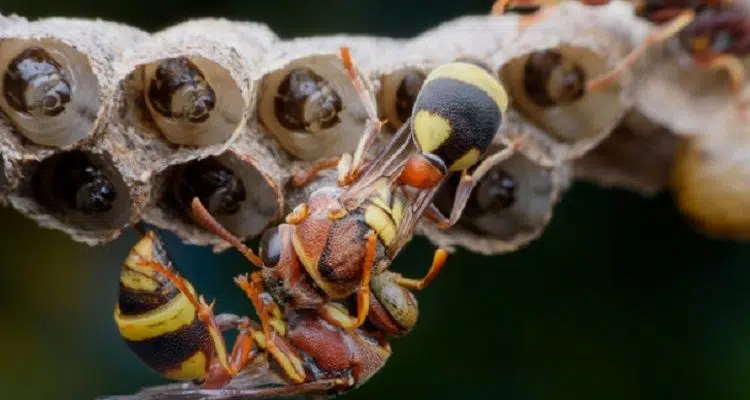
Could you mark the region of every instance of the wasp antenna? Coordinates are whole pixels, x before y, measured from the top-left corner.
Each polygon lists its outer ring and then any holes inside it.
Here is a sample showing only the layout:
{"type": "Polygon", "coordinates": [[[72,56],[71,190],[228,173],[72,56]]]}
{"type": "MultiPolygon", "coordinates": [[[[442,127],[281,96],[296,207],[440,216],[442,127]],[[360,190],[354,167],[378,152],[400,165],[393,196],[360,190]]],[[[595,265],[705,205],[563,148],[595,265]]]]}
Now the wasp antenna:
{"type": "Polygon", "coordinates": [[[221,225],[208,211],[203,205],[199,198],[195,197],[191,204],[194,218],[205,228],[218,236],[222,239],[226,241],[245,256],[245,258],[257,267],[262,267],[263,263],[261,259],[238,238],[221,225]]]}

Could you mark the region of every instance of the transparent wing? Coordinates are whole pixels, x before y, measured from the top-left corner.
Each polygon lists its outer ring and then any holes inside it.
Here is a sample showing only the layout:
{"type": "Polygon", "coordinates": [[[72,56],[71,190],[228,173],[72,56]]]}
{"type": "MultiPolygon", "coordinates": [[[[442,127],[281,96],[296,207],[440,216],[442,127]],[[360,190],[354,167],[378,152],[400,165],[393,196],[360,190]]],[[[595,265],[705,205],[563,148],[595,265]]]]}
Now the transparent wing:
{"type": "Polygon", "coordinates": [[[225,387],[218,389],[203,389],[191,383],[181,383],[158,385],[145,388],[134,394],[126,395],[101,397],[97,400],[235,400],[245,399],[247,400],[322,394],[336,386],[334,380],[322,380],[314,382],[299,384],[288,384],[277,374],[273,372],[264,356],[260,356],[258,360],[249,366],[239,374],[225,387]]]}
{"type": "Polygon", "coordinates": [[[378,180],[385,179],[389,180],[391,184],[395,184],[410,155],[419,150],[411,135],[410,123],[407,121],[392,137],[388,143],[363,170],[354,182],[346,189],[341,198],[344,203],[353,207],[357,207],[359,203],[368,197],[377,186],[375,184],[378,180]]]}

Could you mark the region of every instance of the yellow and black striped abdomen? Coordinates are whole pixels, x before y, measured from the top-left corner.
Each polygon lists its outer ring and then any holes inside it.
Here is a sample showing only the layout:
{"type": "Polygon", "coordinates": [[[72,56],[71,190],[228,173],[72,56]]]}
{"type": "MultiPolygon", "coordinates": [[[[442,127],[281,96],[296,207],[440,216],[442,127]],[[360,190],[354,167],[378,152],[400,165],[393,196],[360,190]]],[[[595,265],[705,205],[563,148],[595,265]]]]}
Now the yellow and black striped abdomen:
{"type": "Polygon", "coordinates": [[[118,301],[114,317],[121,335],[131,349],[143,362],[166,378],[177,380],[201,380],[205,375],[209,359],[213,353],[212,341],[205,325],[198,317],[195,308],[185,295],[165,276],[152,269],[142,266],[149,263],[158,263],[165,266],[170,265],[170,260],[160,241],[153,233],[149,232],[132,248],[121,270],[118,301]]]}
{"type": "Polygon", "coordinates": [[[455,62],[440,66],[429,74],[415,102],[412,120],[412,128],[417,142],[422,152],[434,154],[442,160],[450,171],[462,170],[474,165],[486,151],[501,126],[508,103],[507,94],[500,82],[487,71],[475,64],[464,62],[455,62]]]}
{"type": "Polygon", "coordinates": [[[382,180],[377,183],[378,187],[377,189],[364,205],[364,211],[365,221],[368,226],[377,233],[380,240],[385,247],[389,247],[394,241],[403,218],[406,204],[405,199],[400,192],[392,192],[386,180],[382,180]]]}

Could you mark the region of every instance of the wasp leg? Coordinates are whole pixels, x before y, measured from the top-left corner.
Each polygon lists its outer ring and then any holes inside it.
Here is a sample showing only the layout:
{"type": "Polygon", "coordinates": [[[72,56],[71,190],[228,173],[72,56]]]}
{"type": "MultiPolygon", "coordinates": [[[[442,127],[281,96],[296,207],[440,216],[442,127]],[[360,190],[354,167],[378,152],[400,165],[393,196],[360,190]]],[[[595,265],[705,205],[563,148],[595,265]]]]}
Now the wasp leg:
{"type": "Polygon", "coordinates": [[[208,230],[227,242],[240,252],[250,262],[257,267],[262,267],[264,262],[250,249],[241,242],[242,241],[221,225],[208,211],[196,196],[191,203],[193,215],[196,220],[208,230]]]}
{"type": "Polygon", "coordinates": [[[356,180],[364,163],[364,159],[370,148],[373,144],[377,135],[381,130],[387,121],[378,119],[377,109],[371,97],[366,90],[362,81],[356,72],[349,48],[345,47],[340,47],[340,54],[343,64],[366,110],[368,118],[364,132],[354,153],[343,177],[340,175],[340,185],[345,186],[356,180]]]}
{"type": "Polygon", "coordinates": [[[290,214],[288,214],[285,220],[288,224],[296,225],[302,222],[308,217],[310,212],[308,203],[301,203],[295,207],[290,214]]]}
{"type": "Polygon", "coordinates": [[[695,12],[691,9],[682,11],[668,24],[661,29],[648,35],[641,44],[632,51],[611,70],[600,76],[587,82],[587,90],[592,91],[594,90],[605,89],[615,83],[646,51],[650,46],[664,41],[674,36],[695,19],[695,12]]]}
{"type": "Polygon", "coordinates": [[[481,162],[470,175],[467,170],[463,170],[454,198],[454,201],[448,221],[438,221],[438,224],[441,228],[446,229],[454,225],[459,220],[473,190],[477,182],[479,182],[490,168],[516,154],[522,144],[523,138],[510,144],[502,150],[491,155],[481,162]]]}
{"type": "Polygon", "coordinates": [[[490,14],[493,15],[502,15],[506,13],[506,9],[508,8],[510,4],[510,0],[498,0],[493,3],[490,14]]]}
{"type": "Polygon", "coordinates": [[[342,328],[349,330],[353,330],[359,328],[366,320],[370,310],[370,298],[371,292],[370,283],[377,250],[377,237],[374,231],[370,230],[367,235],[367,242],[365,255],[363,263],[363,274],[357,292],[357,314],[356,318],[344,314],[332,303],[325,305],[320,311],[321,316],[329,322],[342,328]]]}
{"type": "Polygon", "coordinates": [[[205,380],[204,385],[210,385],[216,381],[224,381],[223,375],[235,376],[247,363],[254,343],[250,336],[241,334],[236,339],[232,354],[228,356],[221,328],[213,312],[213,304],[207,304],[202,296],[197,297],[188,282],[177,273],[157,262],[145,260],[140,260],[138,266],[149,268],[169,279],[196,309],[197,316],[206,327],[212,340],[221,369],[218,371],[212,370],[205,380]]]}
{"type": "Polygon", "coordinates": [[[413,290],[424,290],[430,282],[432,282],[442,270],[447,260],[448,253],[444,248],[439,248],[435,251],[432,264],[427,274],[421,279],[405,278],[400,276],[395,278],[395,282],[401,286],[413,290]]]}
{"type": "Polygon", "coordinates": [[[313,165],[306,169],[294,175],[293,180],[294,185],[299,186],[304,186],[311,182],[314,177],[320,172],[337,166],[340,162],[340,157],[335,157],[337,158],[325,159],[316,161],[313,165]]]}
{"type": "Polygon", "coordinates": [[[714,56],[707,60],[695,60],[701,65],[712,70],[723,70],[727,72],[729,76],[731,90],[736,99],[738,108],[741,116],[745,122],[750,121],[747,110],[747,100],[743,99],[742,89],[746,79],[744,66],[741,60],[736,56],[729,54],[723,54],[714,56]]]}
{"type": "Polygon", "coordinates": [[[304,383],[307,377],[302,359],[290,344],[283,337],[286,333],[286,326],[278,306],[263,289],[262,277],[258,271],[250,275],[250,280],[245,276],[240,276],[235,279],[236,284],[243,290],[252,303],[261,322],[265,348],[271,354],[281,367],[288,378],[296,383],[304,383]]]}

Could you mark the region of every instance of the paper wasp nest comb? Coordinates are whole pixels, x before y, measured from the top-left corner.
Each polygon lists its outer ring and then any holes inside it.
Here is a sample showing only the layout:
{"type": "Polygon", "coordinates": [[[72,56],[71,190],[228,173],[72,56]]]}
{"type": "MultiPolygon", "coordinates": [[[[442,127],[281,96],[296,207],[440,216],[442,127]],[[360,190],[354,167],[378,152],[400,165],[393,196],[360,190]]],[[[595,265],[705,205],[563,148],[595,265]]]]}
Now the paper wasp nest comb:
{"type": "Polygon", "coordinates": [[[362,37],[333,36],[301,38],[281,42],[268,54],[261,79],[257,115],[262,129],[278,141],[285,151],[297,160],[312,161],[354,151],[365,128],[368,112],[356,91],[339,55],[339,46],[349,46],[356,63],[356,73],[363,82],[370,101],[375,102],[375,90],[367,74],[361,68],[369,59],[373,62],[380,57],[387,57],[397,46],[389,39],[362,37]]]}
{"type": "MultiPolygon", "coordinates": [[[[555,167],[547,167],[539,165],[520,152],[516,152],[509,158],[491,166],[475,187],[459,221],[451,228],[444,230],[425,220],[420,225],[420,231],[436,245],[453,249],[458,246],[463,247],[473,252],[490,255],[513,251],[539,237],[552,217],[554,207],[570,183],[570,167],[566,164],[555,167]]],[[[435,204],[444,215],[449,212],[460,175],[455,174],[436,194],[435,204]]],[[[487,154],[490,155],[504,149],[497,139],[487,154]]]]}
{"type": "Polygon", "coordinates": [[[656,195],[668,187],[670,174],[680,138],[661,125],[655,123],[633,109],[624,118],[608,137],[596,147],[574,162],[575,178],[595,182],[606,187],[619,187],[638,192],[646,196],[656,195]]]}
{"type": "Polygon", "coordinates": [[[6,119],[0,132],[0,145],[3,149],[4,177],[8,200],[17,210],[33,219],[42,226],[64,231],[76,240],[92,244],[97,244],[117,237],[121,228],[137,218],[145,200],[141,186],[126,181],[131,171],[122,162],[122,152],[101,142],[95,132],[106,123],[105,104],[114,89],[112,63],[125,48],[145,38],[146,34],[134,28],[105,21],[57,18],[50,18],[29,22],[18,19],[0,26],[0,109],[6,119]]]}
{"type": "MultiPolygon", "coordinates": [[[[665,126],[679,135],[695,135],[734,131],[740,129],[748,131],[750,88],[746,78],[750,69],[750,0],[738,0],[727,4],[723,9],[710,9],[698,12],[695,20],[665,42],[650,47],[639,64],[640,68],[634,94],[636,108],[650,119],[665,126]],[[692,51],[700,52],[703,44],[710,49],[707,60],[701,60],[692,51]],[[718,60],[714,68],[707,66],[718,60]]],[[[646,30],[635,30],[634,41],[642,42],[647,35],[657,30],[660,26],[652,26],[646,30]]]]}
{"type": "Polygon", "coordinates": [[[492,65],[498,67],[498,75],[509,92],[512,102],[502,133],[510,138],[527,134],[534,144],[525,150],[532,159],[545,165],[556,165],[580,156],[601,142],[617,124],[632,102],[630,91],[631,75],[626,75],[619,81],[606,88],[588,89],[588,82],[611,69],[630,49],[629,39],[603,29],[615,15],[625,20],[635,20],[630,9],[622,6],[615,14],[610,7],[587,7],[575,2],[566,2],[549,10],[541,20],[521,30],[514,40],[493,58],[492,65]]]}
{"type": "Polygon", "coordinates": [[[105,133],[105,140],[127,144],[136,151],[130,156],[139,169],[139,177],[149,188],[149,207],[142,216],[145,221],[174,232],[187,242],[202,245],[215,243],[215,238],[193,223],[189,200],[197,196],[221,222],[240,237],[254,236],[278,216],[283,206],[282,188],[284,172],[278,163],[283,162],[273,148],[258,131],[253,117],[257,99],[257,81],[264,55],[279,40],[265,25],[206,18],[189,21],[169,27],[126,51],[114,66],[119,89],[114,93],[109,109],[110,123],[105,133]]]}

